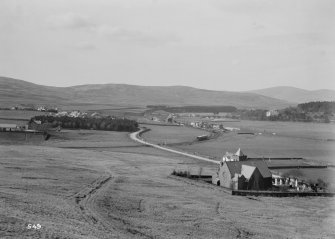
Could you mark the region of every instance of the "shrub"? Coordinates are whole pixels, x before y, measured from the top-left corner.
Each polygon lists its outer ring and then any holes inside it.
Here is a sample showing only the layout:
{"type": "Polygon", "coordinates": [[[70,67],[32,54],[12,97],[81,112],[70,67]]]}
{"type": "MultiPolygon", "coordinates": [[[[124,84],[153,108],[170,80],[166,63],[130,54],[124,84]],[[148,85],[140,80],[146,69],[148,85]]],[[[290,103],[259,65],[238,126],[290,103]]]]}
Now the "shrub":
{"type": "Polygon", "coordinates": [[[170,174],[173,175],[183,177],[188,178],[192,177],[190,175],[190,172],[189,171],[185,171],[179,170],[178,171],[174,169],[172,173],[170,174]]]}

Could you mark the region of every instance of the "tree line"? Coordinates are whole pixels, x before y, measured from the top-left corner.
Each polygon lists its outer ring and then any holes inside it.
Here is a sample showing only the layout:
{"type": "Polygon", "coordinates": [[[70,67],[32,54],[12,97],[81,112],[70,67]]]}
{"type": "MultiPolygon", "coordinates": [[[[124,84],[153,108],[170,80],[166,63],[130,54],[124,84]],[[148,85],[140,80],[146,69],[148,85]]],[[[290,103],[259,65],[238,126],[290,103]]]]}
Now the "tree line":
{"type": "Polygon", "coordinates": [[[175,106],[155,105],[148,105],[147,108],[149,108],[153,110],[163,110],[170,113],[212,113],[227,112],[229,113],[234,112],[238,109],[237,108],[233,106],[179,106],[175,106]]]}
{"type": "Polygon", "coordinates": [[[333,100],[332,102],[328,101],[314,101],[316,102],[311,102],[299,104],[297,107],[299,109],[305,112],[323,112],[327,114],[335,113],[335,103],[333,100]]]}
{"type": "Polygon", "coordinates": [[[310,122],[319,122],[328,123],[330,122],[330,118],[334,116],[335,110],[335,102],[331,102],[325,101],[321,102],[317,101],[315,102],[311,102],[300,104],[295,107],[288,107],[283,109],[277,110],[278,113],[270,116],[266,116],[267,110],[260,109],[252,110],[238,110],[237,113],[240,119],[253,120],[258,120],[281,121],[287,121],[310,122]]]}
{"type": "Polygon", "coordinates": [[[70,129],[92,129],[96,130],[117,131],[121,131],[132,132],[138,130],[138,124],[136,121],[124,118],[116,118],[111,116],[98,118],[84,118],[64,116],[58,116],[43,115],[39,116],[36,116],[30,119],[29,125],[36,124],[35,121],[41,121],[41,125],[47,125],[54,128],[59,126],[63,128],[70,129]]]}

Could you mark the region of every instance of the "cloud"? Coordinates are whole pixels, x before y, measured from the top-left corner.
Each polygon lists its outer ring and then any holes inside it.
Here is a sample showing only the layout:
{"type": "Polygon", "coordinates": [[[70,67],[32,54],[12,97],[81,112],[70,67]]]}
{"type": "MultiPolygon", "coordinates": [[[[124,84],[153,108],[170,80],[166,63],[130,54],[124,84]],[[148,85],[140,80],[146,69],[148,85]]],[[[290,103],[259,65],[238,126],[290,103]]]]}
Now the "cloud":
{"type": "Polygon", "coordinates": [[[93,29],[97,26],[96,25],[86,17],[75,13],[69,13],[65,14],[56,16],[52,16],[47,19],[47,23],[49,27],[54,28],[59,28],[78,29],[93,29]]]}
{"type": "Polygon", "coordinates": [[[74,44],[74,48],[81,50],[95,50],[97,49],[95,45],[93,43],[85,41],[81,41],[83,42],[78,42],[75,46],[74,44]]]}
{"type": "MultiPolygon", "coordinates": [[[[133,44],[151,47],[155,47],[160,46],[171,43],[178,42],[181,40],[176,36],[171,34],[161,34],[156,32],[152,33],[147,32],[142,30],[138,30],[121,27],[117,26],[113,26],[109,24],[97,23],[85,16],[73,13],[69,13],[50,17],[47,20],[48,27],[52,29],[62,29],[79,30],[83,30],[87,31],[91,34],[99,36],[109,41],[122,43],[129,44],[133,44]]],[[[95,47],[91,44],[81,42],[75,48],[88,49],[92,49],[95,47]]]]}
{"type": "Polygon", "coordinates": [[[118,42],[128,43],[141,45],[154,47],[163,45],[176,42],[179,42],[180,40],[177,36],[164,34],[151,34],[147,32],[142,31],[123,28],[119,27],[102,26],[98,28],[98,33],[102,36],[111,41],[118,42]]]}
{"type": "Polygon", "coordinates": [[[209,2],[209,3],[216,8],[225,12],[228,12],[236,14],[244,14],[242,15],[249,14],[247,15],[252,14],[258,15],[260,13],[271,13],[277,10],[273,7],[274,3],[273,2],[265,0],[252,0],[254,1],[246,0],[237,0],[239,1],[233,0],[224,1],[218,0],[213,0],[209,2]]]}

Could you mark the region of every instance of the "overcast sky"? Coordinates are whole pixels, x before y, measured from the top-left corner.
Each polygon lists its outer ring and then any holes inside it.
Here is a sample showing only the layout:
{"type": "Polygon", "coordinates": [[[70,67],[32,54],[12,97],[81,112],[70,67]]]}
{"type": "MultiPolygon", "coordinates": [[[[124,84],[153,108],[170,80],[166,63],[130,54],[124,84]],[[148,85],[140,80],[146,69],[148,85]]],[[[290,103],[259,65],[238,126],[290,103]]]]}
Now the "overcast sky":
{"type": "Polygon", "coordinates": [[[104,83],[121,83],[143,85],[184,85],[207,89],[241,91],[283,85],[293,86],[308,89],[335,88],[335,1],[330,0],[182,0],[19,0],[0,0],[0,75],[21,79],[39,84],[57,86],[104,83]]]}

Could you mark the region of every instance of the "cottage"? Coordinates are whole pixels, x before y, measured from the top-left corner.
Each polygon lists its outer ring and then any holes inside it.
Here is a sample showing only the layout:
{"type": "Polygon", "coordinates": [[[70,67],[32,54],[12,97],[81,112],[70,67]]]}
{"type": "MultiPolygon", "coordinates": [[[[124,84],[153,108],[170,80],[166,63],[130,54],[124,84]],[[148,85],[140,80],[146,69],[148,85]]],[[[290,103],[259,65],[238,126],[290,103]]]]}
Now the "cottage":
{"type": "Polygon", "coordinates": [[[272,187],[272,175],[265,162],[263,161],[222,161],[219,170],[217,174],[213,176],[213,180],[217,185],[236,190],[265,190],[272,187]]]}
{"type": "Polygon", "coordinates": [[[5,124],[1,123],[0,126],[0,131],[6,132],[15,131],[19,130],[19,126],[15,124],[5,124]]]}

